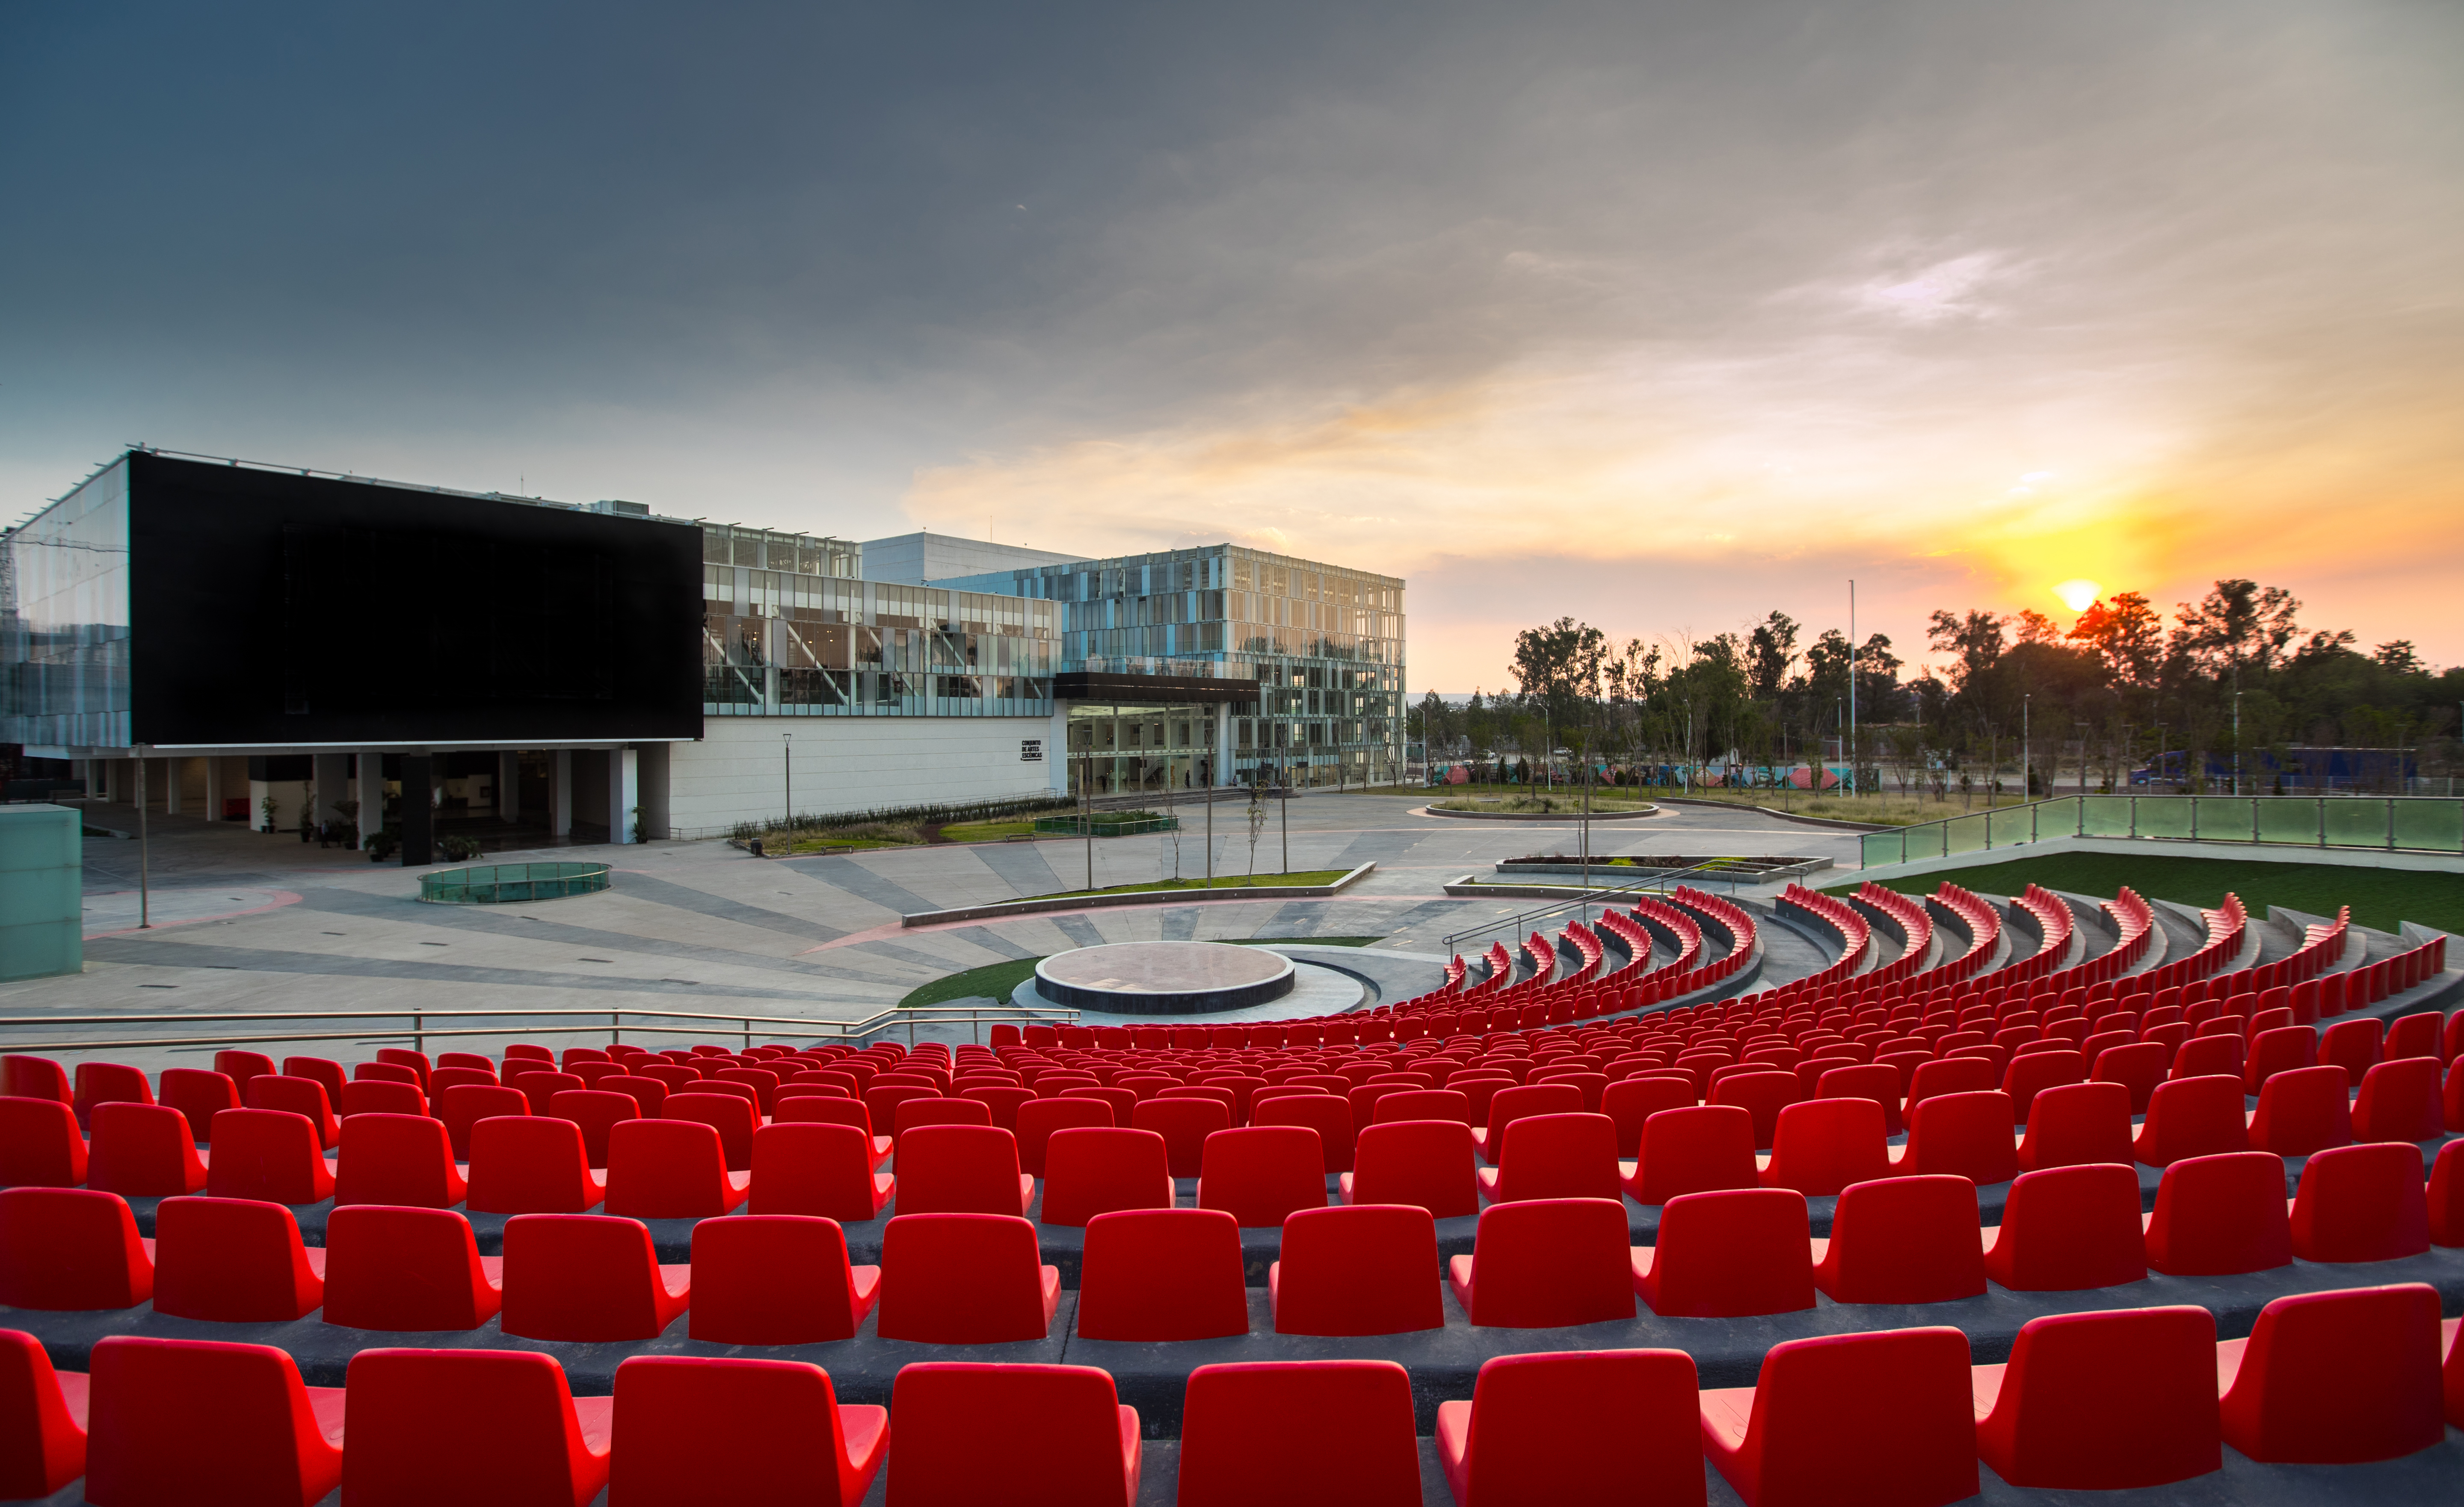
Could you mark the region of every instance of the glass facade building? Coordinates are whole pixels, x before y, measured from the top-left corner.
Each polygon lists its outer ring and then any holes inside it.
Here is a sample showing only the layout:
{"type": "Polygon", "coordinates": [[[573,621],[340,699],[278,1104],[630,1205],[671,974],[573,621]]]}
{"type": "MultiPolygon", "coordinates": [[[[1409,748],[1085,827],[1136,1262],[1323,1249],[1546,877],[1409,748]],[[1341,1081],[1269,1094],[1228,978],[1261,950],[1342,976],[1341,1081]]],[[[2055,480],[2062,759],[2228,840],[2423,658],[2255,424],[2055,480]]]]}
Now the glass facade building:
{"type": "Polygon", "coordinates": [[[52,746],[126,747],[132,740],[129,464],[122,456],[24,524],[0,535],[0,743],[52,746]]]}
{"type": "Polygon", "coordinates": [[[1101,789],[1184,783],[1193,762],[1202,769],[1206,750],[1221,746],[1235,781],[1286,777],[1305,786],[1393,779],[1399,769],[1405,694],[1403,580],[1399,579],[1225,544],[992,573],[942,583],[960,591],[1000,593],[1058,611],[1060,672],[1099,678],[1113,688],[1117,701],[1070,700],[1068,745],[1072,756],[1111,756],[1112,771],[1095,775],[1101,789]],[[1201,697],[1190,690],[1150,702],[1135,700],[1117,677],[1144,675],[1176,680],[1213,679],[1255,682],[1254,709],[1245,685],[1228,714],[1187,704],[1201,697]],[[1228,729],[1213,728],[1216,715],[1229,715],[1228,729]]]}
{"type": "Polygon", "coordinates": [[[863,580],[859,547],[846,541],[733,526],[704,525],[703,709],[705,716],[786,715],[1049,716],[1057,644],[1055,604],[985,593],[863,580]]]}

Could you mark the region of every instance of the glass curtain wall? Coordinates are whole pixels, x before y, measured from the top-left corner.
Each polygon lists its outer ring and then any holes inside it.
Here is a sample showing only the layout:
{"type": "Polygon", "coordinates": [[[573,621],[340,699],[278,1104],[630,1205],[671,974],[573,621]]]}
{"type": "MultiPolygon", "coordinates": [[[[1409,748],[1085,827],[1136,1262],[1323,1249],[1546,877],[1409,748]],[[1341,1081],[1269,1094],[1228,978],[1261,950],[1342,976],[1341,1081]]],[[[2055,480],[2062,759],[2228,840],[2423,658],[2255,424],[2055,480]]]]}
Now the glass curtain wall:
{"type": "Polygon", "coordinates": [[[1200,790],[1211,780],[1218,721],[1214,709],[1203,705],[1072,703],[1067,712],[1068,790],[1078,794],[1090,778],[1097,795],[1200,790]]]}
{"type": "Polygon", "coordinates": [[[128,534],[128,465],[123,457],[25,523],[0,535],[0,742],[56,747],[123,749],[133,743],[130,681],[131,646],[128,534]]]}
{"type": "Polygon", "coordinates": [[[1056,633],[1053,607],[1018,599],[861,580],[859,549],[843,541],[705,525],[704,710],[706,715],[960,715],[1049,716],[1056,633]]]}
{"type": "Polygon", "coordinates": [[[1406,699],[1404,583],[1399,578],[1225,545],[987,574],[944,584],[1056,603],[1061,609],[1061,666],[1064,670],[1255,679],[1261,695],[1257,712],[1234,715],[1233,773],[1239,780],[1287,777],[1304,786],[1392,780],[1399,775],[1406,699]]]}

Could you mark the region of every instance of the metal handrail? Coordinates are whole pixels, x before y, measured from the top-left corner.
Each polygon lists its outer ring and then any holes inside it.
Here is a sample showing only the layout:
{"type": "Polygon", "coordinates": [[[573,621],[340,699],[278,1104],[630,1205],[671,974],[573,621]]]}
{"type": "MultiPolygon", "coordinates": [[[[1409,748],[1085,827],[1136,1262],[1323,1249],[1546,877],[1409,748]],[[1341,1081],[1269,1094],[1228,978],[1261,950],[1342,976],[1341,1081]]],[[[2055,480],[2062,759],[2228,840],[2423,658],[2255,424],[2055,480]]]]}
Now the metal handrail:
{"type": "Polygon", "coordinates": [[[2157,842],[2186,841],[2280,848],[2339,847],[2367,851],[2464,852],[2464,802],[2451,797],[2295,795],[2143,795],[2133,790],[2056,797],[1978,812],[1966,812],[1859,836],[1859,855],[1865,866],[1945,858],[2067,837],[2117,838],[2157,842]],[[2455,814],[2453,839],[2431,847],[2400,841],[2399,812],[2443,808],[2455,814]],[[2367,807],[2373,801],[2385,810],[2365,841],[2359,833],[2338,831],[2329,812],[2367,807]],[[2143,830],[2142,807],[2185,813],[2189,820],[2163,823],[2164,830],[2143,830]],[[1952,850],[1953,830],[1974,831],[1981,822],[1985,840],[1979,847],[1952,850]],[[2303,814],[2299,833],[2270,831],[2269,815],[2303,814]],[[2238,819],[2223,830],[2201,824],[2202,804],[2238,819]]]}
{"type": "Polygon", "coordinates": [[[916,1024],[966,1021],[974,1028],[988,1019],[1076,1024],[1080,1012],[1067,1006],[1042,1010],[1011,1004],[982,1006],[923,1006],[892,1009],[854,1020],[825,1020],[811,1017],[653,1010],[509,1009],[212,1013],[206,1014],[0,1016],[0,1029],[91,1024],[291,1021],[295,1020],[408,1020],[407,1031],[359,1030],[232,1036],[136,1037],[7,1044],[15,1052],[68,1052],[407,1037],[422,1051],[429,1036],[447,1038],[484,1036],[608,1034],[612,1045],[624,1034],[690,1036],[714,1034],[705,1026],[626,1023],[630,1020],[726,1021],[737,1026],[748,1047],[756,1035],[862,1037],[905,1021],[913,1045],[916,1024]],[[589,1016],[593,1024],[506,1026],[429,1026],[429,1019],[528,1019],[589,1016]],[[789,1026],[791,1030],[755,1032],[756,1025],[789,1026]]]}
{"type": "Polygon", "coordinates": [[[1595,888],[1575,899],[1557,902],[1498,921],[1441,937],[1440,947],[1451,951],[1459,942],[1503,927],[1512,927],[1519,932],[1525,923],[1578,906],[1587,908],[1606,897],[1631,894],[1656,888],[1664,895],[1670,883],[1717,868],[1723,861],[1713,860],[1681,870],[1662,871],[1653,878],[1623,885],[1595,888]]]}

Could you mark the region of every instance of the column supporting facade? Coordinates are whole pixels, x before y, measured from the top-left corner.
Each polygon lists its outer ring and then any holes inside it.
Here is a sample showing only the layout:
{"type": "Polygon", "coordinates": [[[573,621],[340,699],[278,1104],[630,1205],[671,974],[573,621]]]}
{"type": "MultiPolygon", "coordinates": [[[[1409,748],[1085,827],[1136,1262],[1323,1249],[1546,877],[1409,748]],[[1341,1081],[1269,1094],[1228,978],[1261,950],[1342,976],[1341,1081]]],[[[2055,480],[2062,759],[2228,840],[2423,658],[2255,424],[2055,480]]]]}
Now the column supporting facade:
{"type": "Polygon", "coordinates": [[[356,797],[359,803],[357,825],[363,848],[367,839],[381,831],[384,825],[385,784],[382,754],[363,749],[357,755],[356,797]]]}
{"type": "Polygon", "coordinates": [[[1213,709],[1216,727],[1212,763],[1212,783],[1218,786],[1233,784],[1233,706],[1229,703],[1219,703],[1213,709]]]}
{"type": "Polygon", "coordinates": [[[517,819],[519,807],[518,784],[519,778],[519,751],[506,750],[498,753],[496,787],[497,813],[500,819],[511,822],[517,819]]]}
{"type": "Polygon", "coordinates": [[[311,825],[328,824],[340,827],[345,819],[339,808],[341,802],[351,798],[348,775],[349,754],[341,753],[319,753],[314,755],[313,778],[316,794],[316,809],[309,819],[311,825]]]}
{"type": "Polygon", "coordinates": [[[570,838],[572,825],[572,750],[554,751],[551,761],[550,789],[551,825],[552,835],[559,838],[570,838]]]}
{"type": "Polygon", "coordinates": [[[165,756],[164,760],[165,770],[165,808],[166,816],[183,814],[182,782],[185,774],[186,760],[178,756],[165,756]]]}
{"type": "Polygon", "coordinates": [[[633,842],[633,808],[638,802],[639,779],[637,752],[629,746],[607,751],[607,821],[611,842],[621,844],[633,842]]]}

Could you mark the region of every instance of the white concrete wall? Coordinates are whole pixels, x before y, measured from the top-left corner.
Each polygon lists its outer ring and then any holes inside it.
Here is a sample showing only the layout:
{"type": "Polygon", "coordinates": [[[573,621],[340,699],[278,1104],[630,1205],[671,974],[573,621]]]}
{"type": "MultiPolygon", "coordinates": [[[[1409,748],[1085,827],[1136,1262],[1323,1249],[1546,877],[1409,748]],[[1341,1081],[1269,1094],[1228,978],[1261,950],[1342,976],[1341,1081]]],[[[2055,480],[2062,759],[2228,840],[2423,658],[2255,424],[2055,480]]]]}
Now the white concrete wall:
{"type": "Polygon", "coordinates": [[[777,820],[782,810],[781,732],[794,734],[793,802],[800,815],[1042,796],[1050,788],[1052,721],[1043,717],[710,717],[701,741],[670,745],[667,803],[670,830],[684,836],[707,836],[741,821],[777,820]],[[1045,740],[1045,762],[1023,761],[1020,745],[1027,739],[1045,740]]]}

